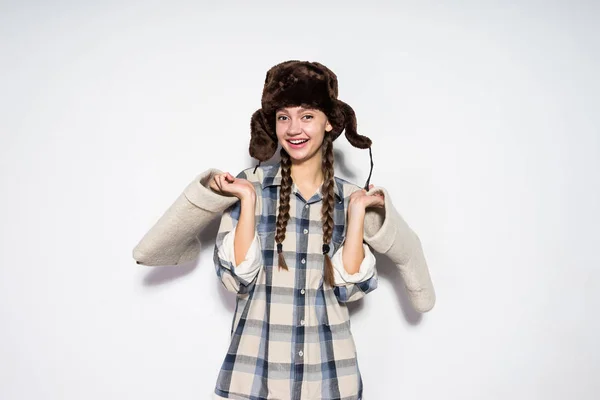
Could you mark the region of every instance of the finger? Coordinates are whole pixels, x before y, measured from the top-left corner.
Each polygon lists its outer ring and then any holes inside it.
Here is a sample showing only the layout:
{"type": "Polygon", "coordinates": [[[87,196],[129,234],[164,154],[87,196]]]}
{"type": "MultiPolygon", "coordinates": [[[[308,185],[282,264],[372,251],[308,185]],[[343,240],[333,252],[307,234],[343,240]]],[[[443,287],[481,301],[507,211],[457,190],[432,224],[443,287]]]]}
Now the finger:
{"type": "Polygon", "coordinates": [[[368,207],[372,207],[383,208],[384,206],[384,202],[380,201],[374,201],[369,204],[368,207]]]}
{"type": "Polygon", "coordinates": [[[370,204],[376,205],[380,204],[384,204],[384,200],[382,196],[379,194],[377,193],[369,196],[369,200],[370,204]]]}
{"type": "Polygon", "coordinates": [[[216,177],[213,177],[212,181],[211,179],[210,187],[215,191],[219,192],[220,190],[216,181],[216,177]]]}
{"type": "Polygon", "coordinates": [[[220,175],[217,177],[217,181],[216,181],[220,191],[223,191],[223,184],[222,179],[223,179],[222,175],[220,175]]]}
{"type": "Polygon", "coordinates": [[[225,188],[229,182],[228,182],[226,174],[225,176],[224,174],[221,178],[221,183],[223,188],[225,188]]]}

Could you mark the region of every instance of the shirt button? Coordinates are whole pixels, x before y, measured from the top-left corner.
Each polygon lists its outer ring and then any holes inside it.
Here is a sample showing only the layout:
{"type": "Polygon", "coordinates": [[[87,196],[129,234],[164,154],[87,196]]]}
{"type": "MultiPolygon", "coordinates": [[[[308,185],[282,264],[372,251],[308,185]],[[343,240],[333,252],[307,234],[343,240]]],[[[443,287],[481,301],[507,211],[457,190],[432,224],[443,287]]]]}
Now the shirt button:
{"type": "Polygon", "coordinates": [[[303,258],[301,261],[302,264],[305,264],[306,262],[307,261],[303,258]]]}
{"type": "Polygon", "coordinates": [[[305,325],[305,321],[303,320],[301,320],[300,323],[302,326],[305,325]]]}
{"type": "Polygon", "coordinates": [[[303,232],[305,234],[309,233],[308,232],[308,229],[304,229],[303,232]]]}
{"type": "Polygon", "coordinates": [[[303,296],[305,294],[305,290],[304,289],[300,289],[302,290],[300,291],[303,296]]]}
{"type": "Polygon", "coordinates": [[[308,209],[309,207],[308,203],[307,205],[306,203],[305,208],[308,209]]]}
{"type": "Polygon", "coordinates": [[[301,358],[302,357],[304,353],[303,352],[301,349],[298,354],[301,358]]]}

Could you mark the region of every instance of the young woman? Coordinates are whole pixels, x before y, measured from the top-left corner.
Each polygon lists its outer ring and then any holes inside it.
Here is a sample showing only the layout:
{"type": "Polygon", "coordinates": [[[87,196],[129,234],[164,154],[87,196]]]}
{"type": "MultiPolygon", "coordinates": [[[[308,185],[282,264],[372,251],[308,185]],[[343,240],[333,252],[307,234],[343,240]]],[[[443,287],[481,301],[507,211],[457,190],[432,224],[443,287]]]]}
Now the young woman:
{"type": "Polygon", "coordinates": [[[362,398],[363,387],[346,303],[358,300],[378,286],[374,255],[367,244],[363,243],[363,225],[366,207],[384,207],[382,195],[367,195],[368,181],[363,189],[334,175],[333,141],[345,130],[346,137],[356,147],[370,149],[371,140],[356,133],[356,120],[353,110],[337,98],[337,78],[327,67],[315,62],[286,61],[273,67],[267,72],[261,108],[252,116],[250,154],[260,161],[256,167],[244,170],[235,177],[228,173],[216,175],[210,185],[215,192],[237,197],[238,201],[223,214],[216,241],[214,259],[218,275],[226,288],[237,294],[237,304],[231,331],[231,342],[219,374],[214,395],[216,399],[281,399],[308,400],[334,399],[357,400],[362,398]],[[260,162],[268,160],[280,146],[281,161],[269,166],[260,166],[260,162]]]}

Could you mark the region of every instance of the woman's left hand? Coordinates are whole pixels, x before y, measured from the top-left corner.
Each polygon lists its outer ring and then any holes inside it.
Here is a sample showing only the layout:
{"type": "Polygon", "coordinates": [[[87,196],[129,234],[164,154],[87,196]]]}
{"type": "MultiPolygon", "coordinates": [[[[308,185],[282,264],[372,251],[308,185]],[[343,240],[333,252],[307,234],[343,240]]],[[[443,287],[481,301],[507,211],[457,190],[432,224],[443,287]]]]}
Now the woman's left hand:
{"type": "MultiPolygon", "coordinates": [[[[380,208],[384,207],[384,197],[382,192],[377,192],[371,195],[367,195],[367,190],[363,189],[356,191],[350,195],[349,206],[349,211],[359,211],[363,212],[369,207],[376,207],[380,208]]],[[[368,189],[370,189],[375,185],[371,184],[368,189]]]]}

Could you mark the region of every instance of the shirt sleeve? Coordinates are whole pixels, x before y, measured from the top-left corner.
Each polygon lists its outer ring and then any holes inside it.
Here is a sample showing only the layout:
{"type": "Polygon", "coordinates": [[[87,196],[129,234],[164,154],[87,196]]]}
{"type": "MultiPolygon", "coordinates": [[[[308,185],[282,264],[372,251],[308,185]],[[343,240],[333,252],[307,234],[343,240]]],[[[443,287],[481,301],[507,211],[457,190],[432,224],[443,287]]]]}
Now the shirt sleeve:
{"type": "Polygon", "coordinates": [[[238,201],[223,213],[217,235],[213,257],[217,275],[226,289],[231,292],[243,294],[248,293],[254,285],[258,274],[262,265],[262,254],[260,240],[255,228],[254,237],[244,259],[239,265],[235,265],[234,245],[235,231],[241,210],[241,202],[238,201]]]}
{"type": "Polygon", "coordinates": [[[376,268],[375,269],[376,260],[374,255],[367,244],[363,242],[363,247],[365,255],[357,272],[353,274],[348,273],[344,267],[343,258],[343,245],[341,245],[331,259],[334,269],[334,279],[335,283],[334,292],[340,302],[350,302],[358,300],[362,298],[377,287],[378,279],[376,268]]]}
{"type": "Polygon", "coordinates": [[[363,247],[365,256],[360,265],[359,271],[353,274],[349,274],[344,267],[343,260],[343,246],[340,247],[333,256],[332,261],[334,268],[335,285],[343,285],[349,283],[358,283],[369,279],[374,273],[376,260],[374,255],[367,244],[363,242],[363,247]]]}
{"type": "Polygon", "coordinates": [[[257,274],[262,264],[262,255],[259,237],[255,230],[254,237],[244,259],[239,265],[235,265],[235,250],[234,243],[236,228],[234,227],[231,231],[227,233],[223,239],[222,245],[218,247],[218,256],[220,260],[225,262],[234,271],[236,276],[243,282],[251,282],[257,274]]]}

